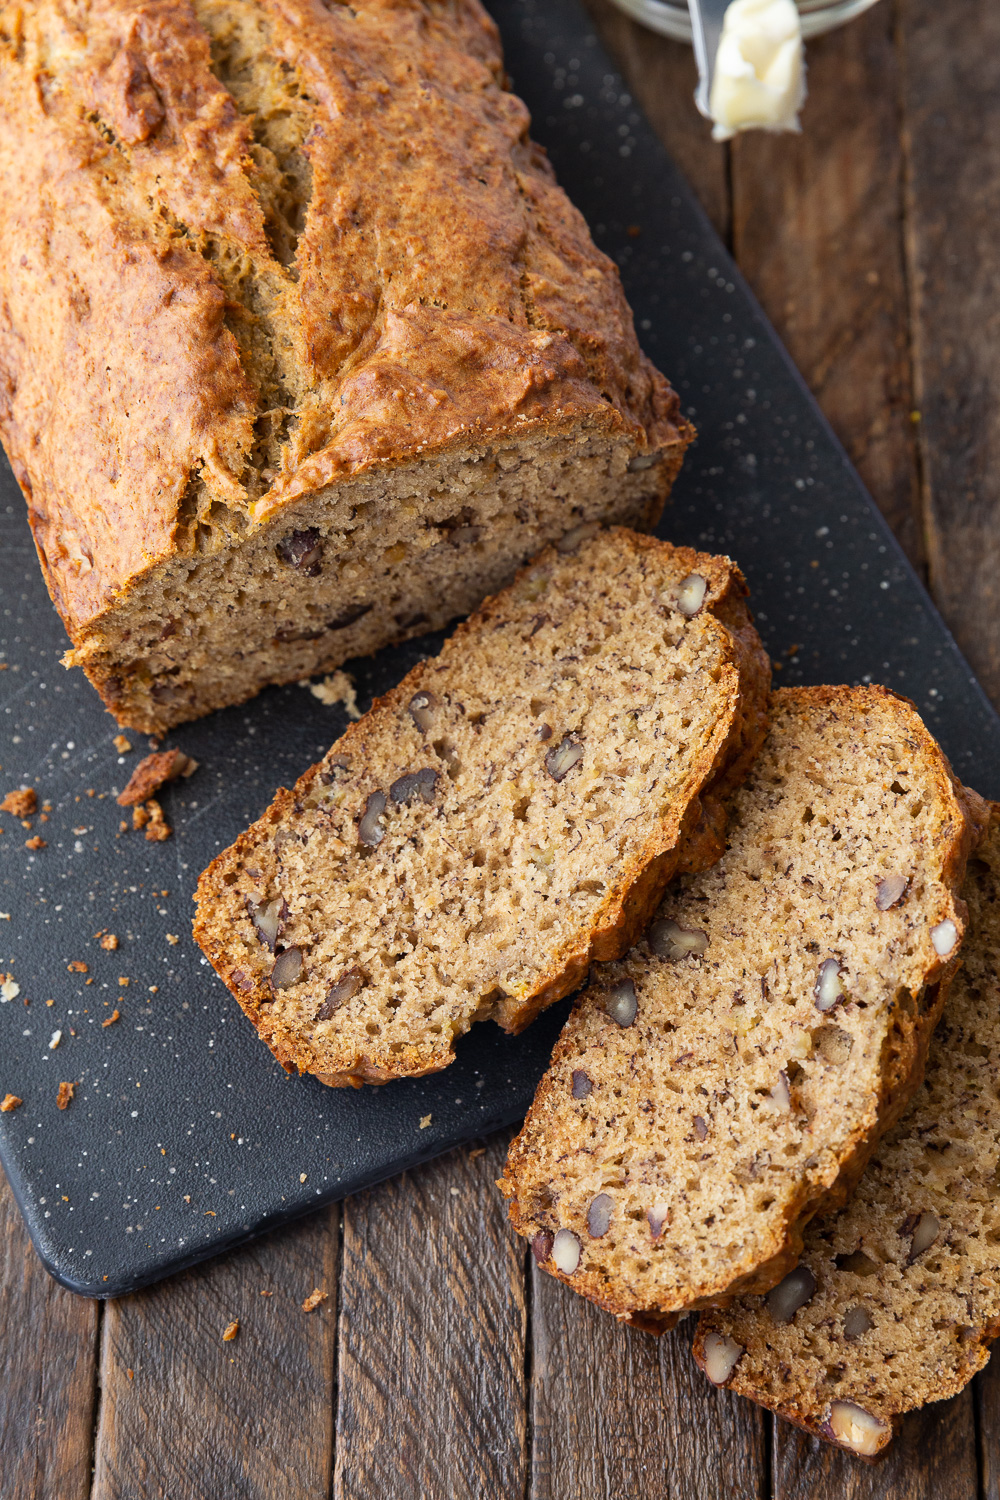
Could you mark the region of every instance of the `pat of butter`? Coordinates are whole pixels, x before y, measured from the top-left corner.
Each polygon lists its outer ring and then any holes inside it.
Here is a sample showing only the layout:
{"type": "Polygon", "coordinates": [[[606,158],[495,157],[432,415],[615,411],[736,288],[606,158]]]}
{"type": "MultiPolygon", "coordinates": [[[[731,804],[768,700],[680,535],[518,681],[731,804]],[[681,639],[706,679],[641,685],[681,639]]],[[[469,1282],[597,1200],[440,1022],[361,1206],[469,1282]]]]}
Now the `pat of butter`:
{"type": "Polygon", "coordinates": [[[793,0],[733,0],[726,10],[715,66],[710,99],[710,115],[714,122],[713,137],[718,140],[730,139],[736,132],[749,129],[799,130],[798,112],[805,97],[803,46],[799,13],[793,0]]]}

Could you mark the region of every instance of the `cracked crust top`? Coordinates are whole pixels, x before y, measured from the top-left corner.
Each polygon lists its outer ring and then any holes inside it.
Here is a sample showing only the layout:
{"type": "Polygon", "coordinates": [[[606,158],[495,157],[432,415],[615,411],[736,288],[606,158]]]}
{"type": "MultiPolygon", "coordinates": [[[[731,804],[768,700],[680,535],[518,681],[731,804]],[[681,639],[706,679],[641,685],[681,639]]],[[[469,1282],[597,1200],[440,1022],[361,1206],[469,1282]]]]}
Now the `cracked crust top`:
{"type": "Polygon", "coordinates": [[[627,439],[662,475],[649,489],[662,495],[690,433],[672,389],[640,353],[615,266],[594,247],[583,221],[558,187],[543,152],[529,140],[526,106],[506,89],[496,28],[476,0],[182,0],[13,0],[0,6],[0,189],[0,431],[29,508],[48,584],[74,641],[159,561],[231,545],[308,492],[380,464],[397,464],[468,440],[584,421],[627,439]]]}

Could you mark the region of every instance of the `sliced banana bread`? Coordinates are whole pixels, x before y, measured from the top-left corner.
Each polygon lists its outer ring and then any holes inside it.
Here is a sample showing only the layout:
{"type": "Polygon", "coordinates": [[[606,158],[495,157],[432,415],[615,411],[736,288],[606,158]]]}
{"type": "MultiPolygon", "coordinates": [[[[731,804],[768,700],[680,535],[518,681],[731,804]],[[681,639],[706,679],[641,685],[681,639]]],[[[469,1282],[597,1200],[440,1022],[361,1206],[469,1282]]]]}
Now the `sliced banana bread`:
{"type": "Polygon", "coordinates": [[[969,910],[969,932],[940,1023],[932,1040],[924,1083],[904,1116],[880,1145],[848,1206],[836,1215],[813,1220],[799,1264],[767,1298],[748,1298],[700,1320],[694,1354],[710,1378],[758,1401],[789,1420],[856,1453],[872,1457],[889,1442],[902,1412],[955,1395],[988,1360],[990,1341],[1000,1333],[1000,1097],[1000,807],[993,806],[989,835],[971,860],[962,893],[969,910]]]}
{"type": "Polygon", "coordinates": [[[194,935],[278,1059],[335,1086],[435,1071],[451,1061],[454,1038],[488,1015],[513,1032],[581,982],[592,959],[618,957],[643,929],[677,866],[699,867],[722,853],[722,798],[745,773],[764,735],[769,665],[745,606],[746,585],[733,563],[621,530],[583,526],[546,551],[454,633],[438,658],[422,663],[359,722],[202,875],[194,935]]]}
{"type": "Polygon", "coordinates": [[[655,1331],[671,1325],[678,1314],[749,1288],[766,1291],[796,1263],[804,1225],[822,1204],[854,1183],[878,1134],[894,1121],[916,1085],[942,998],[939,987],[960,944],[966,912],[957,892],[986,805],[955,783],[947,762],[911,704],[878,687],[789,689],[772,695],[769,735],[748,779],[733,799],[729,847],[717,865],[672,889],[641,943],[624,961],[596,973],[569,1018],[500,1183],[513,1221],[545,1268],[619,1317],[655,1331]]]}

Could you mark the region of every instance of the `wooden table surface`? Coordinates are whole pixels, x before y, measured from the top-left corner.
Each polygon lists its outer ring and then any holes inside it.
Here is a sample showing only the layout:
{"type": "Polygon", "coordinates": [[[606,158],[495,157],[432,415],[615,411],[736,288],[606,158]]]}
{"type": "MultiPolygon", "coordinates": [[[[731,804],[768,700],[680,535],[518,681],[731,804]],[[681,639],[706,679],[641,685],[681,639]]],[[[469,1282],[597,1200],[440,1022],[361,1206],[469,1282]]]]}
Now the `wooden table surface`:
{"type": "MultiPolygon", "coordinates": [[[[706,1383],[689,1358],[690,1327],[658,1339],[628,1331],[538,1271],[507,1228],[495,1186],[508,1137],[489,1139],[141,1294],[98,1305],[56,1287],[37,1262],[5,1185],[0,1187],[0,1498],[9,1500],[319,1500],[757,1500],[995,1500],[1000,1493],[1000,1364],[988,1367],[958,1398],[909,1417],[887,1460],[872,1468],[825,1447],[706,1383]],[[327,1297],[314,1312],[300,1306],[315,1287],[327,1297]],[[220,1336],[234,1317],[241,1327],[231,1343],[220,1336]]],[[[1000,359],[1000,9],[995,0],[890,0],[809,49],[809,91],[801,138],[757,135],[715,146],[690,102],[695,80],[690,51],[655,37],[593,0],[598,23],[640,103],[693,184],[989,692],[1000,705],[1000,408],[994,371],[1000,359]]]]}

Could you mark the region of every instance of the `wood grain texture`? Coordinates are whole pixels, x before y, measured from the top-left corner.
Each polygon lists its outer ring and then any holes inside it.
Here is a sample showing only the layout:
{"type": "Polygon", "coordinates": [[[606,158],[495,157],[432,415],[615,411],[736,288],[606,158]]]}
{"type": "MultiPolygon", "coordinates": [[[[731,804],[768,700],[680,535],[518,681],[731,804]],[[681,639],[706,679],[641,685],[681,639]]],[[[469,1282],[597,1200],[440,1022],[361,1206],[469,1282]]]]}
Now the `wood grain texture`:
{"type": "Polygon", "coordinates": [[[505,1160],[509,1131],[476,1156],[466,1148],[345,1203],[335,1491],[336,1500],[485,1500],[519,1500],[526,1488],[526,1437],[524,1247],[508,1228],[495,1182],[505,1160]]]}
{"type": "Polygon", "coordinates": [[[728,243],[730,232],[730,198],[728,178],[728,147],[712,141],[710,124],[699,115],[692,100],[698,77],[691,48],[661,37],[631,20],[608,0],[584,0],[605,45],[611,51],[633,96],[680,169],[684,172],[720,236],[728,243]]]}
{"type": "Polygon", "coordinates": [[[332,1465],[334,1356],[339,1209],[334,1208],[143,1292],[106,1304],[101,1351],[101,1396],[93,1500],[276,1500],[327,1500],[332,1465]],[[300,1304],[317,1287],[330,1299],[308,1314],[300,1304]],[[230,1343],[221,1340],[228,1323],[239,1318],[239,1333],[230,1343]]]}
{"type": "Polygon", "coordinates": [[[915,565],[923,559],[902,224],[903,164],[898,121],[898,69],[892,34],[892,7],[883,3],[845,28],[808,44],[808,93],[801,136],[748,133],[732,142],[733,246],[737,261],[872,494],[915,565]]]}
{"type": "Polygon", "coordinates": [[[979,1494],[972,1392],[970,1388],[951,1401],[937,1404],[905,1417],[900,1431],[884,1459],[872,1464],[858,1460],[780,1421],[775,1422],[774,1463],[774,1500],[976,1500],[979,1494]]]}
{"type": "Polygon", "coordinates": [[[1000,698],[1000,405],[997,399],[997,349],[1000,345],[1000,103],[995,63],[1000,43],[1000,10],[992,0],[965,0],[959,26],[950,8],[929,0],[899,0],[903,54],[903,120],[909,156],[907,222],[912,269],[916,396],[919,409],[931,588],[978,678],[996,703],[1000,698]]]}
{"type": "Polygon", "coordinates": [[[93,1418],[96,1389],[98,1303],[79,1298],[59,1287],[45,1272],[32,1247],[5,1178],[0,1171],[0,1327],[5,1331],[0,1346],[0,1493],[4,1500],[82,1500],[89,1495],[93,1418]]]}
{"type": "Polygon", "coordinates": [[[532,1447],[531,1500],[721,1500],[762,1500],[770,1494],[767,1459],[767,1417],[755,1406],[710,1386],[689,1355],[694,1319],[658,1339],[626,1327],[532,1266],[532,1447]]]}
{"type": "Polygon", "coordinates": [[[976,1378],[972,1386],[979,1451],[980,1493],[984,1500],[1000,1500],[1000,1360],[994,1357],[976,1378]]]}

